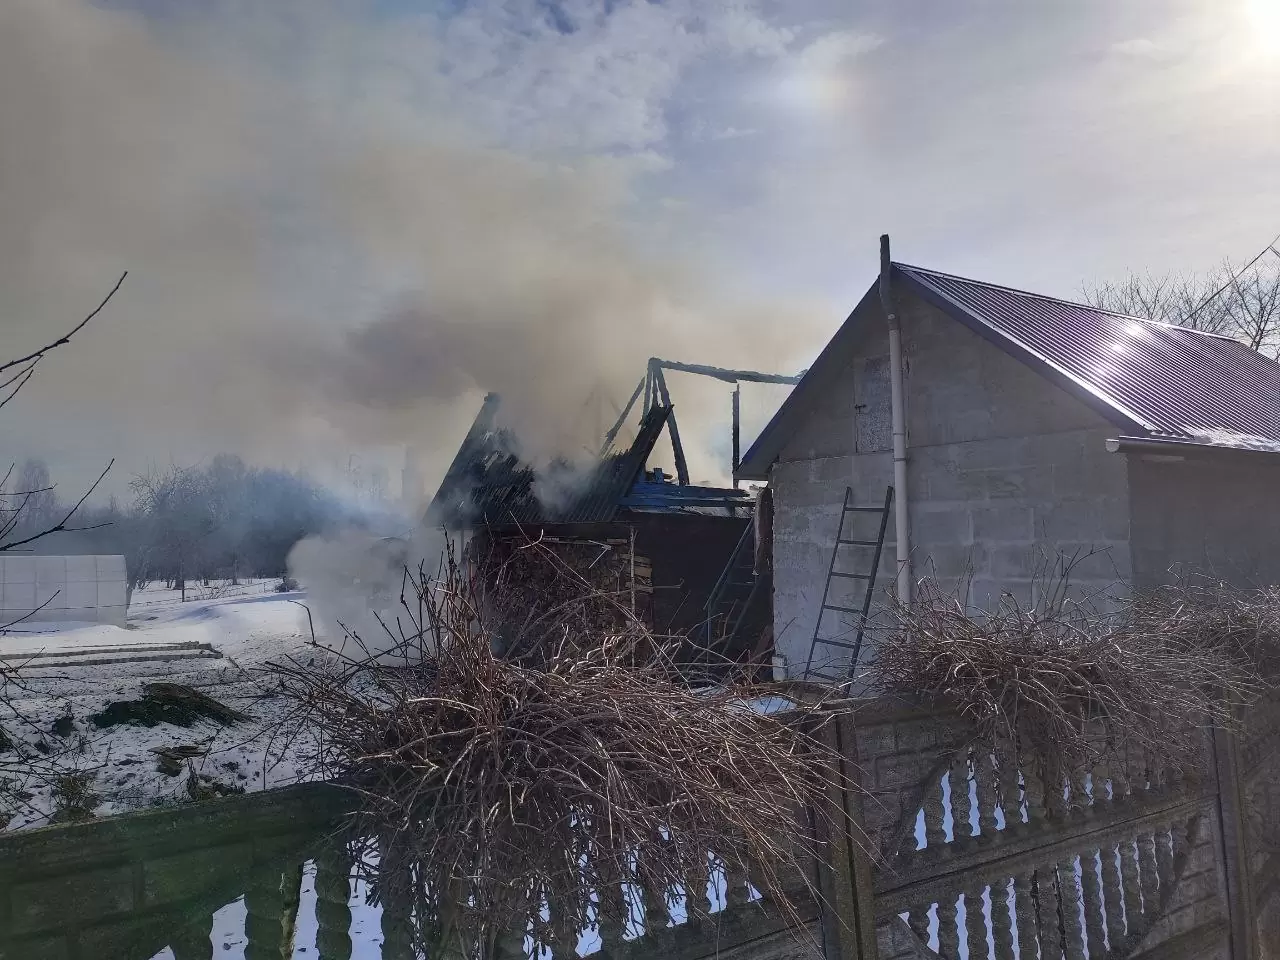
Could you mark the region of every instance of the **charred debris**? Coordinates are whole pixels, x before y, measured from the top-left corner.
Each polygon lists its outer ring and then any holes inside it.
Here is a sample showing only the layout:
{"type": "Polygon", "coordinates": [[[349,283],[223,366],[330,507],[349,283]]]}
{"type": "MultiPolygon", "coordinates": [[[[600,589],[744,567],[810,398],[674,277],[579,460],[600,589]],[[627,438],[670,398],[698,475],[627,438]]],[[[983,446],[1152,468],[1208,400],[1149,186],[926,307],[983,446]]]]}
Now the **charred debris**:
{"type": "Polygon", "coordinates": [[[692,484],[665,373],[671,371],[707,377],[731,384],[733,469],[739,462],[741,383],[795,384],[799,377],[671,362],[654,358],[588,464],[555,461],[539,469],[520,456],[515,436],[501,425],[501,398],[489,393],[428,509],[429,524],[467,535],[473,556],[486,558],[479,568],[527,580],[530,607],[554,604],[556,598],[537,589],[536,563],[527,563],[528,577],[519,572],[532,544],[551,552],[595,588],[620,599],[656,634],[678,637],[688,670],[712,679],[737,665],[770,666],[772,648],[769,492],[692,484]],[[674,477],[649,464],[664,431],[669,437],[676,465],[674,477]],[[618,436],[637,412],[640,423],[631,444],[619,447],[618,436]]]}

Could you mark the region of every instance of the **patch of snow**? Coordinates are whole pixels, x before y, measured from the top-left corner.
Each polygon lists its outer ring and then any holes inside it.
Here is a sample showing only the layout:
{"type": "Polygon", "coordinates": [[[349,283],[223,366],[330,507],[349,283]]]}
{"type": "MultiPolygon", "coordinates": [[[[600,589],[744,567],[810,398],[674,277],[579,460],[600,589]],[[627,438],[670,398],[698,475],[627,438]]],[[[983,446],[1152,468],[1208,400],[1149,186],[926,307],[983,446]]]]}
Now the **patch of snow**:
{"type": "Polygon", "coordinates": [[[1185,428],[1187,433],[1200,442],[1216,446],[1263,452],[1280,453],[1280,440],[1228,430],[1185,428]]]}
{"type": "MultiPolygon", "coordinates": [[[[267,593],[278,580],[244,585],[246,592],[182,603],[175,591],[139,590],[128,629],[98,624],[41,624],[38,633],[0,635],[0,659],[21,664],[24,687],[14,705],[24,719],[4,717],[5,729],[33,746],[42,739],[51,749],[49,757],[61,770],[93,773],[93,789],[103,801],[95,811],[99,816],[187,799],[187,771],[174,778],[158,772],[152,748],[191,744],[206,745],[209,753],[191,764],[197,772],[248,792],[294,783],[301,777],[287,745],[269,745],[262,733],[283,715],[284,706],[265,696],[248,672],[270,659],[305,653],[309,643],[304,593],[267,593]],[[186,728],[163,723],[152,728],[124,725],[98,730],[88,719],[112,701],[138,699],[144,684],[160,680],[188,684],[254,717],[253,721],[225,728],[205,721],[186,728]],[[204,643],[223,656],[138,662],[125,650],[119,662],[96,662],[90,666],[51,666],[42,670],[32,653],[63,654],[110,648],[161,646],[204,643]],[[54,720],[69,713],[74,719],[74,732],[64,739],[51,733],[54,720]]],[[[49,778],[32,776],[12,785],[31,794],[8,823],[10,829],[42,825],[55,808],[49,778]]]]}

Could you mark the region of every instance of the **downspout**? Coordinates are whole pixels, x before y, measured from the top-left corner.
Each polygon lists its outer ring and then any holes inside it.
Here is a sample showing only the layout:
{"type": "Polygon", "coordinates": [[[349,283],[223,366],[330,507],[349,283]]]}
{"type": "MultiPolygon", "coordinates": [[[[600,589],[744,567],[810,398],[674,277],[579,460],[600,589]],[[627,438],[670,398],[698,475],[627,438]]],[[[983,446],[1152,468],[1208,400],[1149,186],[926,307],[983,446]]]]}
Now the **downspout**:
{"type": "Polygon", "coordinates": [[[910,605],[912,597],[912,580],[910,562],[909,516],[907,491],[906,422],[900,321],[895,311],[891,287],[892,267],[888,234],[880,237],[881,265],[879,283],[879,291],[888,326],[890,362],[891,411],[895,516],[895,530],[897,571],[897,592],[901,602],[910,605]]]}

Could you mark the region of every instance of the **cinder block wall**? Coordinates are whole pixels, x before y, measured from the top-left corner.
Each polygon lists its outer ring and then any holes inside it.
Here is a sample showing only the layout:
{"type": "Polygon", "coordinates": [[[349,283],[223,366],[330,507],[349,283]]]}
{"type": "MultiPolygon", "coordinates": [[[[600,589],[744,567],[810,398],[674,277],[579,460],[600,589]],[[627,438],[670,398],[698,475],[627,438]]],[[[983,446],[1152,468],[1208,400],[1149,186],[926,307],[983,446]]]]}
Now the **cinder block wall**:
{"type": "Polygon", "coordinates": [[[1280,467],[1256,458],[1234,457],[1211,461],[1153,459],[1131,454],[1129,468],[1133,542],[1133,578],[1137,587],[1148,587],[1171,578],[1180,568],[1199,570],[1242,586],[1280,584],[1280,510],[1276,510],[1276,492],[1280,487],[1280,467]]]}
{"type": "Polygon", "coordinates": [[[107,623],[124,626],[127,614],[126,566],[123,556],[74,555],[70,556],[43,556],[0,553],[0,624],[7,624],[26,616],[27,622],[70,621],[107,623]]]}
{"type": "MultiPolygon", "coordinates": [[[[1078,565],[1073,580],[1082,590],[1104,590],[1131,576],[1128,481],[1126,458],[1105,451],[1105,440],[1117,431],[1090,408],[924,301],[904,296],[901,303],[907,364],[908,474],[914,574],[932,573],[952,585],[973,568],[972,603],[987,603],[1004,591],[1032,600],[1032,576],[1038,557],[1102,550],[1078,565]]],[[[844,377],[816,396],[772,472],[775,501],[775,636],[792,676],[804,669],[827,574],[845,488],[852,486],[857,505],[879,505],[892,478],[887,328],[877,308],[862,319],[867,332],[851,350],[844,377]]],[[[887,586],[895,575],[893,527],[890,523],[877,587],[887,586]]],[[[843,548],[839,569],[865,572],[871,560],[862,547],[843,548]]],[[[865,540],[875,525],[871,514],[853,514],[845,536],[865,540]]],[[[845,581],[833,586],[832,603],[857,606],[861,595],[845,581]]],[[[822,628],[825,637],[849,632],[829,614],[822,628]]]]}

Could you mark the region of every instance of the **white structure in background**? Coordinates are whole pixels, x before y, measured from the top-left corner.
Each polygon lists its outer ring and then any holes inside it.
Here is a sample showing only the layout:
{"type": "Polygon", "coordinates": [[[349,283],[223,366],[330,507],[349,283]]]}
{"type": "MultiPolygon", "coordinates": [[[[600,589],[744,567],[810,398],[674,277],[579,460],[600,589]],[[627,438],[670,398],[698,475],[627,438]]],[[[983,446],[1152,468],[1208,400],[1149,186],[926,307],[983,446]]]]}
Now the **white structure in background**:
{"type": "Polygon", "coordinates": [[[119,555],[109,556],[77,555],[63,556],[20,555],[5,553],[0,555],[0,625],[8,624],[25,617],[24,624],[38,621],[93,622],[125,626],[128,606],[125,558],[119,555]]]}

